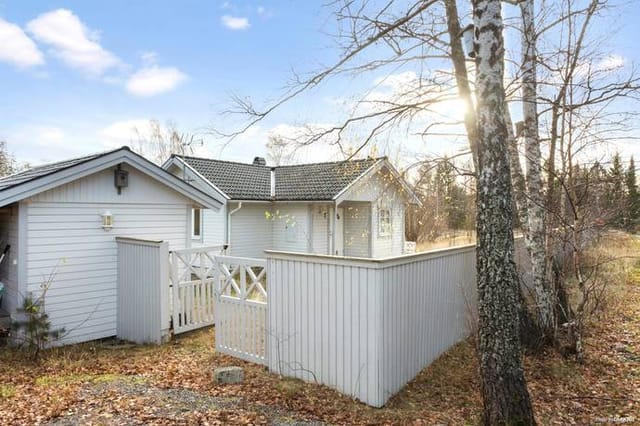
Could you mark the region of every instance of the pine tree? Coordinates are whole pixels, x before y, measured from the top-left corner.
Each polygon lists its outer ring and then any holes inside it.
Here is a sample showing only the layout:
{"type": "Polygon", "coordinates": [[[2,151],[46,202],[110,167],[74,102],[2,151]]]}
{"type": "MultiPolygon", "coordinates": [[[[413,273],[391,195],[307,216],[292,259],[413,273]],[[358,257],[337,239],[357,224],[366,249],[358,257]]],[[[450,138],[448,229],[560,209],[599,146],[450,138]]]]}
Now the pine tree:
{"type": "Polygon", "coordinates": [[[625,226],[627,230],[633,230],[638,222],[640,211],[640,195],[637,186],[635,169],[635,165],[633,157],[631,157],[628,168],[625,174],[626,198],[626,203],[627,207],[626,214],[625,226]]]}
{"type": "Polygon", "coordinates": [[[621,160],[619,153],[616,152],[612,159],[612,165],[609,171],[609,189],[607,206],[609,211],[609,224],[617,228],[623,228],[626,206],[626,199],[624,188],[624,182],[625,178],[621,160]]]}

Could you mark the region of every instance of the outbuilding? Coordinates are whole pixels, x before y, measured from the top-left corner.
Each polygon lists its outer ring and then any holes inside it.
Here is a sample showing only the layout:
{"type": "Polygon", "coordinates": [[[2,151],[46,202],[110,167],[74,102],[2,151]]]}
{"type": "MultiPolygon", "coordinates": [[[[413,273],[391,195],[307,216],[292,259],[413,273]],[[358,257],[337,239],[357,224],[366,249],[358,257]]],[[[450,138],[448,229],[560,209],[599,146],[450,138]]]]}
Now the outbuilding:
{"type": "Polygon", "coordinates": [[[127,146],[116,150],[37,167],[0,179],[0,252],[7,251],[0,267],[0,281],[4,284],[5,292],[0,311],[6,316],[15,318],[25,296],[31,293],[36,299],[46,285],[50,286],[44,302],[53,328],[65,327],[62,343],[82,342],[116,335],[118,273],[116,237],[127,237],[167,241],[171,249],[182,249],[191,246],[192,210],[199,209],[219,210],[224,204],[224,197],[214,191],[204,192],[133,152],[127,146]]]}

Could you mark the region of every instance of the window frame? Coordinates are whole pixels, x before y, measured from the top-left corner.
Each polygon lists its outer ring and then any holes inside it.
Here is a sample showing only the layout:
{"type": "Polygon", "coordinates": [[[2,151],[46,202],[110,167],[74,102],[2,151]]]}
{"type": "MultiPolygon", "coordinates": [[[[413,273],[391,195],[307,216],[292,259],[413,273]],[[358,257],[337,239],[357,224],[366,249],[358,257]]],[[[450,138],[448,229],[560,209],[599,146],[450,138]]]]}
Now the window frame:
{"type": "Polygon", "coordinates": [[[378,209],[378,237],[391,237],[392,233],[392,208],[384,206],[380,206],[378,209]],[[386,218],[383,217],[386,215],[386,218]]]}
{"type": "Polygon", "coordinates": [[[203,217],[203,209],[199,207],[191,207],[191,240],[202,240],[203,229],[203,225],[202,221],[203,217]],[[196,212],[197,210],[198,226],[198,234],[195,233],[196,229],[196,212]]]}

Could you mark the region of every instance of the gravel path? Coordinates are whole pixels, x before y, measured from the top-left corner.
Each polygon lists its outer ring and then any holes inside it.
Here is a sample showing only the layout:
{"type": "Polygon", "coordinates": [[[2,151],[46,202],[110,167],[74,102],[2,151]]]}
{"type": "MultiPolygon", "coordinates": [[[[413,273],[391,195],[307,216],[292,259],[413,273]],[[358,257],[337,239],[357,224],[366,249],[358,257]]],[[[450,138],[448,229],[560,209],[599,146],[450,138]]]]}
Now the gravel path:
{"type": "Polygon", "coordinates": [[[163,389],[150,385],[142,376],[129,376],[103,382],[85,383],[79,391],[78,402],[63,415],[45,424],[54,426],[89,425],[147,425],[236,424],[304,425],[322,425],[318,422],[309,422],[292,413],[271,406],[253,403],[237,397],[216,397],[185,389],[163,389]]]}

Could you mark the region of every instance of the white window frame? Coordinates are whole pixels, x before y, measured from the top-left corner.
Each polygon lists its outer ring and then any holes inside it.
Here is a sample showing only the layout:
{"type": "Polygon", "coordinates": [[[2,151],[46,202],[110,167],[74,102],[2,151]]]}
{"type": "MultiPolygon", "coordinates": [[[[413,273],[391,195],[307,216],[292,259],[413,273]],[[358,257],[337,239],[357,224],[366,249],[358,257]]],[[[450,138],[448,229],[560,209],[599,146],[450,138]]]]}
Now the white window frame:
{"type": "Polygon", "coordinates": [[[390,237],[392,233],[392,210],[388,207],[378,207],[378,237],[390,237]]]}
{"type": "Polygon", "coordinates": [[[203,215],[203,209],[198,207],[192,207],[191,212],[191,239],[196,240],[200,240],[204,237],[202,235],[203,233],[203,221],[202,223],[203,215]],[[198,221],[199,227],[197,235],[196,233],[196,227],[195,229],[196,221],[196,213],[198,216],[198,221]]]}

